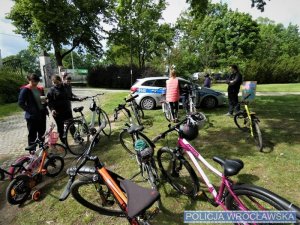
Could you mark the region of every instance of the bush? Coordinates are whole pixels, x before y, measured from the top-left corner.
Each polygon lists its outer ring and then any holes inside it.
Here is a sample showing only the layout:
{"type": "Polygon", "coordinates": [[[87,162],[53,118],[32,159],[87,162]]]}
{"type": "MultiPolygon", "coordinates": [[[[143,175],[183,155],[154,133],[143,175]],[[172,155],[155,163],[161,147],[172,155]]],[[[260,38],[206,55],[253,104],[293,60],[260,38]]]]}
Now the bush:
{"type": "Polygon", "coordinates": [[[16,102],[18,99],[19,91],[21,86],[26,83],[26,78],[21,75],[18,74],[11,70],[7,69],[0,69],[0,102],[1,104],[8,103],[16,102]]]}

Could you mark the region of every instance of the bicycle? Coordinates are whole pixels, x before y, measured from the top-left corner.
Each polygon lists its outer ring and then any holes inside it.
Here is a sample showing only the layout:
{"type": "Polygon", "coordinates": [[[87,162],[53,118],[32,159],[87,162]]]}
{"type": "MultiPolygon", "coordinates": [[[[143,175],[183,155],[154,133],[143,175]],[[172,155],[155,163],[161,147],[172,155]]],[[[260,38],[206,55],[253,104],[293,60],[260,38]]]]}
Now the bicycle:
{"type": "Polygon", "coordinates": [[[165,94],[161,95],[163,96],[161,101],[160,102],[162,106],[162,110],[166,119],[167,119],[167,121],[171,122],[175,120],[175,118],[174,118],[172,113],[170,104],[169,102],[165,100],[165,94]]]}
{"type": "Polygon", "coordinates": [[[89,96],[82,99],[82,100],[91,99],[92,102],[89,108],[91,110],[92,114],[91,122],[88,124],[87,120],[82,112],[84,108],[83,106],[74,108],[73,111],[81,115],[66,121],[65,120],[64,127],[64,132],[65,144],[68,149],[72,154],[77,155],[81,155],[89,144],[90,135],[94,135],[96,131],[95,127],[96,123],[100,126],[104,123],[106,124],[105,128],[101,131],[107,136],[111,136],[111,124],[106,112],[100,107],[96,105],[95,97],[105,94],[103,93],[97,94],[93,96],[89,96]]]}
{"type": "MultiPolygon", "coordinates": [[[[58,138],[58,134],[54,131],[55,125],[52,121],[48,129],[45,133],[42,138],[43,141],[37,139],[32,147],[36,147],[39,146],[39,151],[42,151],[42,148],[46,148],[49,155],[52,156],[59,156],[63,158],[66,156],[67,152],[66,148],[64,145],[57,143],[58,138]]],[[[26,172],[26,167],[30,168],[30,164],[33,159],[34,157],[36,157],[31,155],[35,152],[30,152],[31,154],[23,156],[17,159],[12,163],[7,171],[3,170],[5,171],[2,172],[7,174],[10,180],[14,178],[16,174],[22,174],[25,170],[26,172]]],[[[29,148],[27,146],[27,148],[25,150],[29,148]]]]}
{"type": "Polygon", "coordinates": [[[140,105],[138,105],[135,99],[140,95],[135,95],[129,94],[130,99],[125,99],[126,103],[127,101],[129,106],[130,106],[135,118],[136,118],[137,121],[140,126],[142,123],[141,119],[145,118],[144,117],[144,112],[140,105]]]}
{"type": "Polygon", "coordinates": [[[237,127],[241,130],[245,132],[250,132],[250,136],[254,138],[255,141],[260,152],[264,151],[263,150],[263,145],[262,134],[260,129],[259,124],[260,121],[255,112],[251,112],[249,108],[249,102],[245,100],[251,96],[251,94],[249,94],[238,104],[244,106],[244,110],[241,111],[235,114],[234,119],[234,121],[237,127]]]}
{"type": "Polygon", "coordinates": [[[187,85],[183,88],[185,88],[185,92],[184,97],[185,97],[183,101],[183,106],[185,109],[187,114],[194,113],[198,112],[197,111],[194,102],[196,98],[196,96],[195,92],[196,88],[193,84],[189,85],[185,84],[187,85]]]}
{"type": "MultiPolygon", "coordinates": [[[[58,175],[62,170],[64,166],[64,159],[61,157],[54,154],[48,154],[49,145],[43,141],[37,140],[35,144],[28,146],[25,150],[29,151],[30,155],[24,157],[19,161],[15,164],[12,164],[11,167],[15,170],[17,167],[20,172],[20,176],[19,174],[15,179],[11,181],[6,190],[6,197],[8,202],[13,205],[20,204],[24,203],[28,198],[34,187],[39,184],[42,180],[43,175],[54,177],[58,175]],[[40,149],[36,151],[36,148],[39,144],[40,149]]],[[[41,194],[39,190],[35,190],[32,194],[32,200],[38,200],[41,194]]]]}
{"type": "Polygon", "coordinates": [[[13,179],[14,176],[15,175],[6,170],[0,167],[0,179],[1,181],[5,179],[6,176],[10,177],[9,178],[9,179],[13,179]]]}
{"type": "Polygon", "coordinates": [[[242,161],[238,159],[223,159],[217,156],[213,157],[214,161],[223,167],[223,173],[216,169],[202,157],[200,153],[187,141],[192,140],[198,136],[198,127],[192,124],[195,120],[194,115],[188,115],[184,120],[178,123],[159,135],[160,137],[164,137],[172,131],[176,131],[179,135],[176,148],[163,147],[158,150],[157,155],[158,164],[163,176],[166,180],[174,189],[180,193],[194,198],[198,194],[199,188],[199,179],[194,170],[185,156],[185,153],[191,161],[194,167],[200,174],[201,180],[214,198],[209,198],[203,190],[202,193],[206,200],[214,206],[221,206],[223,210],[282,210],[295,211],[299,221],[300,219],[300,208],[292,204],[291,202],[268,190],[251,184],[242,184],[232,181],[231,177],[238,174],[244,165],[242,161]],[[220,178],[221,182],[218,192],[211,183],[201,166],[202,164],[215,175],[220,178]],[[185,129],[188,127],[192,129],[185,129]],[[201,165],[197,162],[200,161],[201,165]]]}
{"type": "Polygon", "coordinates": [[[68,183],[60,197],[60,201],[66,200],[71,192],[74,199],[84,206],[101,214],[111,216],[126,217],[130,224],[149,224],[148,221],[157,213],[157,209],[151,213],[145,212],[160,198],[160,194],[155,190],[143,188],[130,181],[123,178],[117,174],[107,169],[97,156],[91,156],[91,150],[99,140],[101,130],[105,126],[101,125],[99,129],[94,136],[89,146],[80,158],[78,162],[78,166],[72,167],[67,170],[69,177],[68,183]],[[84,165],[89,161],[94,162],[94,166],[90,167],[84,165]],[[75,181],[75,179],[78,174],[83,176],[75,181]]]}

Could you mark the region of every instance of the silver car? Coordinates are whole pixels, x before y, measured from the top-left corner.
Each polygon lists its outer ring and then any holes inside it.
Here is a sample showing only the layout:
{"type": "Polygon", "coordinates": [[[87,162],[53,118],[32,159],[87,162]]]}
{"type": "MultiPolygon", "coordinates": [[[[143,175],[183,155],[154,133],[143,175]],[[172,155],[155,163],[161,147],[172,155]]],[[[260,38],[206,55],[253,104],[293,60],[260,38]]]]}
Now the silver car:
{"type": "MultiPolygon", "coordinates": [[[[148,77],[146,78],[138,79],[133,85],[130,90],[135,93],[139,95],[136,99],[137,103],[144,109],[153,109],[156,107],[161,105],[161,101],[166,91],[166,80],[168,80],[168,77],[148,77]]],[[[214,108],[218,106],[224,105],[226,103],[226,99],[224,94],[218,91],[209,88],[201,87],[197,85],[196,100],[195,104],[197,108],[201,107],[210,108],[214,108]]],[[[180,89],[183,89],[184,85],[188,84],[189,86],[192,82],[179,77],[180,89]]]]}

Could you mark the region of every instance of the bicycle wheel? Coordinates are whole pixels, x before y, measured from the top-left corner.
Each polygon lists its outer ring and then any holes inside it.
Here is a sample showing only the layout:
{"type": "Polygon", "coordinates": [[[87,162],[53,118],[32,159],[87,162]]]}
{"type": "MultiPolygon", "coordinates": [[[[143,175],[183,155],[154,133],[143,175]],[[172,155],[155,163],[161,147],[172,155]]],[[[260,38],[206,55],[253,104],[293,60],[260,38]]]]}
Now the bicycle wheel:
{"type": "Polygon", "coordinates": [[[141,118],[139,114],[138,109],[133,105],[131,105],[131,108],[134,114],[134,116],[138,124],[138,125],[142,125],[141,118]]]}
{"type": "Polygon", "coordinates": [[[101,214],[112,216],[124,216],[124,214],[115,200],[113,195],[108,189],[106,185],[98,181],[93,181],[92,175],[89,177],[83,177],[73,183],[71,187],[71,191],[72,195],[75,199],[77,201],[84,206],[101,214]]]}
{"type": "Polygon", "coordinates": [[[147,144],[149,146],[153,146],[152,142],[151,142],[147,136],[142,133],[137,132],[139,133],[130,134],[126,131],[128,130],[122,130],[119,136],[119,140],[124,149],[130,154],[132,155],[136,155],[136,152],[134,147],[135,143],[136,140],[140,139],[144,140],[147,144]]]}
{"type": "Polygon", "coordinates": [[[0,180],[4,180],[5,176],[5,174],[1,169],[0,167],[0,180]]]}
{"type": "Polygon", "coordinates": [[[140,106],[136,104],[138,114],[140,118],[144,119],[144,112],[141,106],[140,106]]]}
{"type": "Polygon", "coordinates": [[[13,205],[15,205],[23,203],[27,200],[29,195],[30,195],[31,190],[30,185],[30,177],[29,177],[26,175],[20,175],[15,178],[15,179],[11,181],[6,190],[6,198],[9,203],[13,205]]]}
{"type": "Polygon", "coordinates": [[[85,150],[88,146],[89,142],[89,130],[86,124],[79,120],[75,120],[69,124],[66,130],[66,136],[65,143],[68,150],[74,155],[82,155],[85,150]]]}
{"type": "Polygon", "coordinates": [[[109,136],[111,135],[111,124],[109,119],[108,116],[105,111],[101,109],[102,110],[97,111],[98,115],[98,123],[100,127],[102,123],[105,123],[106,125],[105,127],[102,131],[104,135],[109,136]]]}
{"type": "Polygon", "coordinates": [[[164,115],[166,119],[170,122],[172,120],[172,116],[171,112],[170,105],[166,103],[162,103],[164,104],[164,115]]]}
{"type": "Polygon", "coordinates": [[[150,184],[153,189],[157,189],[158,181],[158,177],[157,170],[154,159],[153,158],[148,162],[144,163],[143,167],[144,171],[146,171],[148,178],[147,178],[150,184]]]}
{"type": "Polygon", "coordinates": [[[47,171],[46,175],[50,177],[54,177],[58,175],[62,170],[64,167],[64,161],[62,157],[56,156],[50,156],[44,166],[44,170],[45,168],[47,171]]]}
{"type": "MultiPolygon", "coordinates": [[[[281,210],[296,211],[296,216],[299,221],[300,219],[300,210],[297,206],[293,205],[288,201],[284,199],[276,194],[263,188],[252,185],[246,184],[242,184],[238,185],[231,186],[234,193],[247,209],[253,211],[274,211],[281,210]]],[[[228,194],[225,200],[225,203],[228,210],[242,210],[232,195],[228,194]]]]}
{"type": "Polygon", "coordinates": [[[238,112],[234,117],[234,121],[236,125],[240,130],[245,131],[249,131],[250,126],[249,128],[250,123],[249,119],[246,113],[247,112],[238,112]]]}
{"type": "Polygon", "coordinates": [[[165,147],[158,149],[157,156],[158,164],[163,176],[172,186],[176,190],[180,193],[189,196],[195,196],[199,189],[199,181],[193,169],[187,161],[181,155],[180,158],[173,153],[174,150],[165,147]]]}
{"type": "Polygon", "coordinates": [[[49,156],[59,156],[63,158],[66,156],[67,152],[66,147],[64,145],[56,143],[57,144],[53,144],[49,145],[49,148],[47,149],[49,156]]]}
{"type": "Polygon", "coordinates": [[[261,151],[263,150],[263,143],[261,131],[259,125],[258,119],[254,117],[253,117],[252,121],[253,121],[252,127],[253,129],[253,133],[255,141],[260,152],[261,151]]]}

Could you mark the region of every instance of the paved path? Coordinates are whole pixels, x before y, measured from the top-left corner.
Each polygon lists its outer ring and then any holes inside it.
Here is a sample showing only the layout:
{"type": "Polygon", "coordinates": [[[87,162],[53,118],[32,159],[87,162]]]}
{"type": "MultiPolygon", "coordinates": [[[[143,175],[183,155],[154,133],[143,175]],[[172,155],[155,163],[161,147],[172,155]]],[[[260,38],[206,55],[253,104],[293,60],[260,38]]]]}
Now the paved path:
{"type": "MultiPolygon", "coordinates": [[[[24,118],[24,112],[20,112],[15,114],[11,116],[6,117],[0,121],[0,138],[1,142],[0,149],[0,160],[4,162],[0,166],[6,168],[17,158],[27,153],[24,150],[27,145],[27,137],[28,133],[26,125],[26,122],[24,118]]],[[[73,92],[79,96],[87,96],[91,95],[105,91],[106,90],[92,89],[76,89],[74,88],[73,92]]],[[[88,111],[89,106],[91,101],[87,100],[82,102],[73,102],[72,105],[74,107],[84,105],[84,112],[88,111]]]]}

